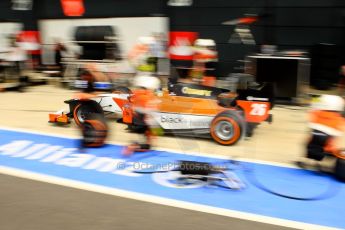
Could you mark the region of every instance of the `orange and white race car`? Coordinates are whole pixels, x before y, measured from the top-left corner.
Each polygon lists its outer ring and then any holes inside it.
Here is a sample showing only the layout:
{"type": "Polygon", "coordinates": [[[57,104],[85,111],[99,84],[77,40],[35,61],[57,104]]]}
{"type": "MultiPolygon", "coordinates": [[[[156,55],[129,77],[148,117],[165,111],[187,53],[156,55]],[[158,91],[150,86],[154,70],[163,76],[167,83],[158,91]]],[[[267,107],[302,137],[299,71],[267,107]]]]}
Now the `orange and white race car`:
{"type": "MultiPolygon", "coordinates": [[[[244,136],[251,136],[255,127],[263,121],[272,121],[272,115],[269,113],[273,105],[272,95],[272,91],[269,85],[265,85],[257,89],[251,89],[239,90],[235,93],[219,88],[194,84],[182,83],[168,83],[168,90],[163,90],[157,97],[158,102],[155,110],[149,113],[153,119],[164,131],[164,133],[203,135],[211,136],[218,143],[224,145],[233,145],[244,136]]],[[[89,95],[81,94],[73,99],[64,102],[69,104],[69,111],[65,112],[61,111],[50,115],[49,122],[68,122],[69,118],[74,118],[75,122],[79,125],[85,120],[90,113],[100,113],[105,114],[110,113],[119,115],[122,119],[123,123],[128,124],[130,128],[135,128],[138,123],[131,102],[131,94],[118,92],[108,94],[89,95]]]]}

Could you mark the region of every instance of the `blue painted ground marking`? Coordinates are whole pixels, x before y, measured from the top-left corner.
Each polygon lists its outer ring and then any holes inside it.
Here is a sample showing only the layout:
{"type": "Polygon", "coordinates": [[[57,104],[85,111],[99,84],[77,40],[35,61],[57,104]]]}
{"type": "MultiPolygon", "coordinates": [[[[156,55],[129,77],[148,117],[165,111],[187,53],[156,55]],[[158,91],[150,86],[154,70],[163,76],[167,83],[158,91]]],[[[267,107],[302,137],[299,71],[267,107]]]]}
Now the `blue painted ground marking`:
{"type": "Polygon", "coordinates": [[[288,195],[301,196],[314,196],[324,192],[330,186],[336,190],[335,195],[327,199],[314,201],[302,201],[283,198],[265,192],[252,185],[241,170],[236,171],[239,177],[248,185],[246,189],[241,191],[234,191],[221,188],[202,186],[197,188],[181,189],[164,186],[156,182],[151,174],[137,174],[130,171],[138,167],[140,161],[142,165],[147,164],[164,167],[179,160],[188,160],[220,163],[225,160],[217,158],[181,154],[163,151],[153,151],[135,155],[129,158],[121,157],[122,146],[111,145],[98,149],[91,149],[84,153],[80,153],[75,149],[68,149],[77,147],[76,140],[72,139],[0,129],[0,166],[4,166],[93,184],[183,201],[216,207],[301,222],[340,228],[345,228],[345,220],[344,216],[345,210],[345,184],[338,182],[331,177],[318,175],[310,171],[262,164],[243,162],[243,166],[254,170],[256,176],[260,182],[271,189],[288,195]]]}

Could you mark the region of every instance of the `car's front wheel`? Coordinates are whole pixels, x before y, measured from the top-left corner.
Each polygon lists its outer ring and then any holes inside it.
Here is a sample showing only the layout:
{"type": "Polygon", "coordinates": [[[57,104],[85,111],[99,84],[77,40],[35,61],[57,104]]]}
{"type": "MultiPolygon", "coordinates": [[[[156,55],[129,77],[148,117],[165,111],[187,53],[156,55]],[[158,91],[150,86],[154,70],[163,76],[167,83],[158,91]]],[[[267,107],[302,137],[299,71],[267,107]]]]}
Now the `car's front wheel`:
{"type": "Polygon", "coordinates": [[[73,111],[73,116],[75,121],[78,126],[81,126],[85,121],[85,120],[89,118],[90,114],[102,114],[103,116],[103,110],[100,105],[93,101],[88,101],[86,102],[82,102],[76,105],[73,111]]]}

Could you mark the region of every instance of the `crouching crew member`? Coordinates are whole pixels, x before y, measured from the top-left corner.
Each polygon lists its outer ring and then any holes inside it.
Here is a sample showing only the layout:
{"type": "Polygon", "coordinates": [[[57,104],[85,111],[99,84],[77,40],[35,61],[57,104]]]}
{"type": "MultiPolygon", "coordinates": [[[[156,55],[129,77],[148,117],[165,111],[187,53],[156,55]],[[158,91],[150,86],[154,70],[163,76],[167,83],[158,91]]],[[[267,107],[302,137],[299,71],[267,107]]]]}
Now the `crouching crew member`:
{"type": "Polygon", "coordinates": [[[345,102],[341,97],[332,95],[322,95],[319,99],[317,103],[315,103],[314,108],[310,113],[310,121],[309,126],[312,131],[312,136],[307,146],[307,157],[314,160],[321,161],[325,156],[330,155],[345,158],[345,154],[344,150],[341,150],[338,144],[339,139],[342,135],[345,130],[345,120],[344,116],[345,102]],[[340,156],[344,153],[343,157],[340,156]]]}
{"type": "Polygon", "coordinates": [[[153,76],[139,76],[134,79],[134,86],[137,88],[132,91],[132,94],[130,98],[130,102],[132,107],[133,115],[133,128],[136,133],[142,134],[144,138],[144,142],[135,142],[131,144],[124,149],[123,154],[128,156],[136,152],[142,152],[147,151],[151,148],[154,135],[152,131],[155,125],[154,119],[152,118],[152,114],[157,108],[158,99],[155,94],[155,90],[158,90],[160,86],[160,82],[158,78],[153,76]]]}

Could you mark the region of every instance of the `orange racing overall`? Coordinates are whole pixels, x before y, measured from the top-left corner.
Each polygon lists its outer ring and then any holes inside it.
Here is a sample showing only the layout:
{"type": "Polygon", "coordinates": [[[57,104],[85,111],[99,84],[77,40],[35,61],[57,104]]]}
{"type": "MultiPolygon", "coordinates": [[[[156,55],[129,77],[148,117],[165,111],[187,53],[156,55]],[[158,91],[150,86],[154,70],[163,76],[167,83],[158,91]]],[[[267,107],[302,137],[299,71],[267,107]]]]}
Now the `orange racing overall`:
{"type": "Polygon", "coordinates": [[[145,143],[135,143],[127,147],[127,150],[123,153],[128,156],[134,152],[139,152],[146,151],[150,149],[153,136],[152,131],[151,133],[150,125],[148,121],[150,117],[150,113],[156,109],[156,105],[157,99],[155,95],[152,90],[144,89],[133,90],[133,95],[129,98],[132,105],[133,113],[133,124],[135,125],[136,129],[135,129],[137,133],[144,134],[145,139],[145,143]]]}
{"type": "Polygon", "coordinates": [[[345,130],[345,119],[340,112],[320,110],[315,110],[310,113],[310,123],[309,125],[312,130],[312,137],[308,144],[308,153],[307,157],[319,161],[323,159],[326,154],[330,154],[334,155],[338,157],[345,158],[341,153],[342,152],[336,143],[337,138],[341,136],[345,130]]]}

